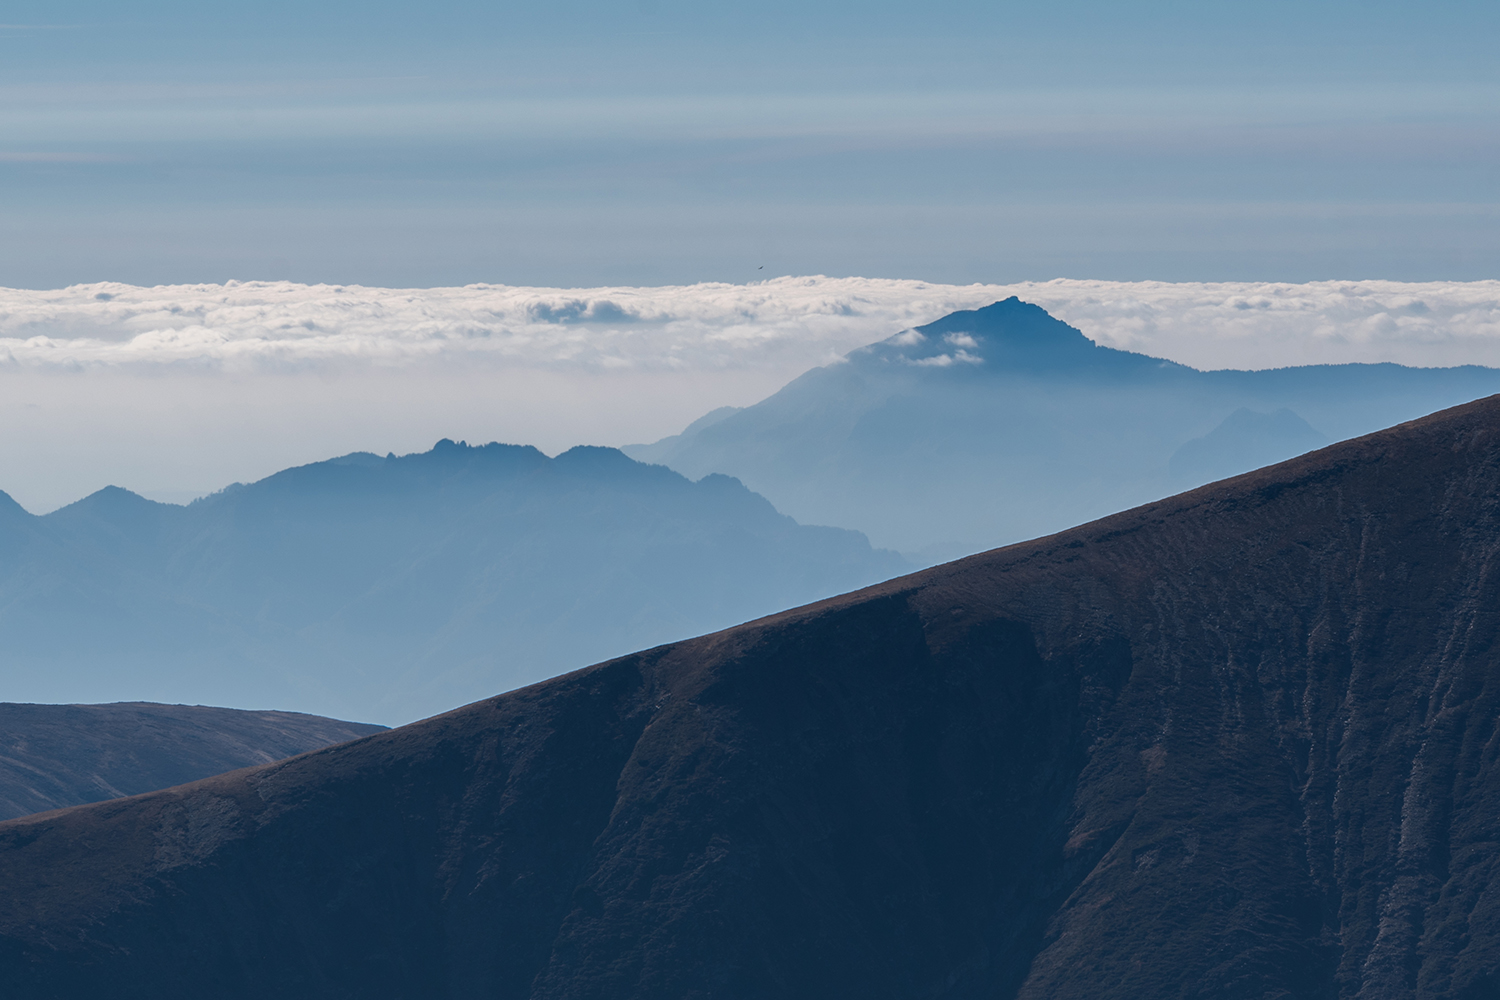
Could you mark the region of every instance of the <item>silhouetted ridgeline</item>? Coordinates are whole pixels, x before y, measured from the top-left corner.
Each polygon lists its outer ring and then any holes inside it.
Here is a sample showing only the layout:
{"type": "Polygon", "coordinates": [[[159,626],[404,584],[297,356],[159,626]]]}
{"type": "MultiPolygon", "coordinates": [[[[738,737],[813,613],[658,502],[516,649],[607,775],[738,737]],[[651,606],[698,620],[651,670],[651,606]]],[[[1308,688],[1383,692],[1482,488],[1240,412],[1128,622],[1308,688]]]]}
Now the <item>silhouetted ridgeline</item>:
{"type": "Polygon", "coordinates": [[[641,465],[613,449],[579,447],[552,459],[533,448],[495,444],[475,448],[443,440],[430,452],[399,457],[360,453],[283,472],[182,507],[157,503],[112,487],[43,517],[32,517],[0,493],[0,635],[6,654],[0,694],[11,700],[48,701],[135,699],[307,710],[343,717],[405,722],[634,648],[720,628],[889,577],[911,568],[897,554],[873,550],[858,532],[799,525],[729,477],[709,476],[695,483],[661,466],[641,465]]]}
{"type": "Polygon", "coordinates": [[[1491,398],[1033,542],[991,552],[701,638],[634,654],[339,748],[154,794],[0,824],[0,978],[11,997],[481,997],[592,1000],[705,997],[1300,998],[1495,997],[1500,979],[1500,783],[1495,740],[1500,693],[1500,398],[1491,398]]]}
{"type": "Polygon", "coordinates": [[[1012,298],[979,310],[959,312],[850,353],[841,363],[811,370],[762,402],[741,411],[715,410],[672,439],[623,449],[641,460],[663,463],[693,477],[715,472],[737,476],[793,518],[860,529],[877,545],[895,548],[926,564],[1053,531],[1457,404],[1500,392],[1500,370],[1477,367],[1420,369],[1387,364],[1322,365],[1262,371],[1198,371],[1184,365],[1100,346],[1036,306],[1012,298]]]}
{"type": "Polygon", "coordinates": [[[253,712],[200,706],[123,703],[99,705],[0,704],[0,820],[58,808],[143,793],[253,765],[263,764],[382,731],[385,727],[287,712],[253,712]]]}

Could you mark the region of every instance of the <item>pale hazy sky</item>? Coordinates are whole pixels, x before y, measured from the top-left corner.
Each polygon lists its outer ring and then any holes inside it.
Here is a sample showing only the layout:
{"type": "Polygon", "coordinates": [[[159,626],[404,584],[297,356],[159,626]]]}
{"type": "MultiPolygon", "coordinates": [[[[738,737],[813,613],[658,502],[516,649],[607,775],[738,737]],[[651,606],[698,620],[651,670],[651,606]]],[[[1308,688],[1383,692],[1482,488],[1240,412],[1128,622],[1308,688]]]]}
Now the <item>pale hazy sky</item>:
{"type": "Polygon", "coordinates": [[[486,285],[425,290],[263,283],[150,287],[102,284],[47,291],[0,290],[0,487],[36,513],[49,510],[111,483],[175,502],[290,466],[354,451],[423,451],[439,438],[535,444],[552,454],[578,443],[618,445],[665,437],[715,406],[753,404],[808,368],[957,309],[981,306],[1012,294],[1042,305],[1099,342],[1203,367],[1259,368],[1323,362],[1392,361],[1415,365],[1500,364],[1500,281],[1408,283],[1383,281],[1294,284],[1057,281],[1011,285],[941,285],[907,280],[784,277],[757,284],[565,289],[486,285]]]}
{"type": "Polygon", "coordinates": [[[395,286],[676,284],[816,273],[1006,283],[1064,277],[1183,280],[1478,279],[1497,276],[1500,246],[1500,5],[1487,1],[1342,0],[1256,3],[949,0],[922,2],[575,0],[523,3],[248,0],[234,5],[184,0],[11,0],[0,21],[0,286],[43,288],[105,280],[146,284],[265,279],[395,286]]]}
{"type": "Polygon", "coordinates": [[[174,500],[352,449],[417,450],[444,436],[565,446],[655,439],[717,405],[752,403],[808,367],[904,327],[1017,290],[1105,341],[1208,366],[1355,360],[1494,364],[1494,283],[1500,268],[1500,3],[1267,0],[1256,3],[954,0],[831,2],[360,0],[9,0],[0,16],[0,288],[66,290],[0,292],[0,488],[42,511],[113,483],[174,500]],[[1351,278],[1427,284],[1345,286],[1351,278]]]}

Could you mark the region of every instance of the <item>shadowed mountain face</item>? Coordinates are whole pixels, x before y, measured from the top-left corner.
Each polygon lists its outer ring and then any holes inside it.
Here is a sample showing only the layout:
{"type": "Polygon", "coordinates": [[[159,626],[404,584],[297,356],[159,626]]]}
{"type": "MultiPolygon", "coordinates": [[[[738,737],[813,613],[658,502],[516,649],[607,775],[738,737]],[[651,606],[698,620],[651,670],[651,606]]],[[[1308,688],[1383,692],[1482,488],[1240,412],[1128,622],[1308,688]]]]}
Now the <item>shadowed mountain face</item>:
{"type": "Polygon", "coordinates": [[[798,520],[858,528],[879,544],[929,563],[1049,532],[1305,452],[1324,443],[1361,434],[1500,391],[1500,370],[1482,368],[1414,369],[1391,365],[1314,366],[1264,371],[1199,371],[1174,363],[1096,345],[1040,308],[1012,298],[979,310],[962,311],[849,354],[843,362],[808,372],[766,400],[738,412],[715,411],[676,437],[624,450],[643,461],[660,462],[693,477],[715,472],[733,474],[798,520]],[[1234,415],[1241,409],[1264,418],[1250,428],[1234,415]]]}
{"type": "Polygon", "coordinates": [[[493,444],[476,448],[444,440],[430,452],[400,457],[359,454],[290,470],[183,507],[159,504],[113,487],[40,518],[0,504],[0,631],[6,649],[0,696],[27,701],[128,698],[303,710],[400,723],[586,664],[609,654],[718,628],[896,575],[910,566],[892,552],[877,552],[855,531],[799,525],[730,478],[714,475],[694,483],[663,467],[641,465],[613,449],[577,448],[551,459],[533,448],[493,444]]]}
{"type": "Polygon", "coordinates": [[[0,977],[14,998],[99,996],[635,998],[704,997],[1489,998],[1500,983],[1500,774],[1495,753],[1500,677],[1500,398],[1492,398],[1033,542],[991,552],[716,634],[635,654],[346,746],[149,795],[0,824],[0,977]]]}
{"type": "Polygon", "coordinates": [[[200,706],[123,703],[99,705],[0,704],[0,820],[53,809],[143,793],[249,766],[263,764],[382,731],[385,727],[287,712],[250,712],[200,706]]]}

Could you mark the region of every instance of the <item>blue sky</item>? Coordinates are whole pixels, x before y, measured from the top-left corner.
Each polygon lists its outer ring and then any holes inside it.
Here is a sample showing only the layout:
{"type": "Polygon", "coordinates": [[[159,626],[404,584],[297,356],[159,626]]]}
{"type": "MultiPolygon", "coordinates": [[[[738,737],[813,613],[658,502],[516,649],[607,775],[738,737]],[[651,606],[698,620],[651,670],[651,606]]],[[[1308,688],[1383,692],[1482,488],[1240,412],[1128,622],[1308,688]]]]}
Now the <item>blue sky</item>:
{"type": "Polygon", "coordinates": [[[813,273],[1003,282],[1070,276],[1131,280],[1479,279],[1500,272],[1500,6],[1492,3],[785,3],[687,3],[680,0],[550,3],[48,3],[5,3],[0,41],[0,285],[43,288],[105,279],[140,284],[266,278],[389,285],[674,283],[813,273]]]}

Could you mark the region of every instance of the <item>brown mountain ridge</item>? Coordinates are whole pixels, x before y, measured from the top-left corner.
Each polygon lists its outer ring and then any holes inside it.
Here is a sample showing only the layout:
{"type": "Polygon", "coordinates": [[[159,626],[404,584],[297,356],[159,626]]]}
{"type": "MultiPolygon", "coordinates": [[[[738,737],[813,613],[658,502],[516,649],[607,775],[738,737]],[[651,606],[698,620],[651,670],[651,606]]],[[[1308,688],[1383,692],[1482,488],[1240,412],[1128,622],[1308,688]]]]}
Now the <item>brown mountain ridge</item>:
{"type": "Polygon", "coordinates": [[[385,730],[385,726],[349,722],[296,712],[237,710],[217,707],[147,703],[75,704],[71,705],[0,703],[0,820],[151,791],[249,766],[270,762],[385,730]]]}
{"type": "Polygon", "coordinates": [[[1500,732],[1500,561],[1500,397],[1492,397],[1048,537],[1008,547],[707,636],[634,654],[349,744],[159,792],[0,824],[0,980],[14,998],[83,996],[642,998],[772,997],[1359,998],[1500,996],[1500,732]]]}

